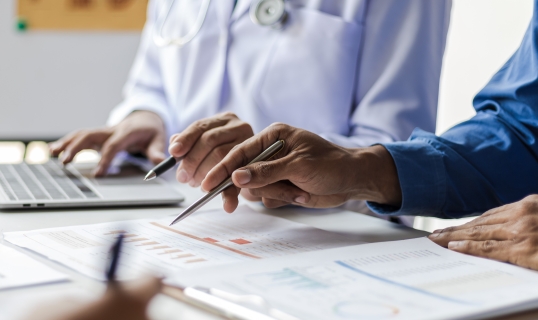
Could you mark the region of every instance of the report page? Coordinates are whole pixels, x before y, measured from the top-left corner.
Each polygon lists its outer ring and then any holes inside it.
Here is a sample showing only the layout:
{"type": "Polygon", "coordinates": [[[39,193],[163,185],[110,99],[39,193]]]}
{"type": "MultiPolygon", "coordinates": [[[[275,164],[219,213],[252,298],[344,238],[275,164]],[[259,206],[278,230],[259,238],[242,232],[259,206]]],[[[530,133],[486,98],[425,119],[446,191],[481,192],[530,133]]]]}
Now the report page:
{"type": "Polygon", "coordinates": [[[104,271],[109,255],[109,251],[119,234],[124,234],[124,240],[118,273],[120,279],[134,278],[142,273],[153,273],[163,276],[178,271],[275,257],[316,250],[353,245],[358,243],[353,237],[318,229],[284,219],[260,213],[243,205],[231,215],[221,210],[215,210],[196,213],[173,226],[168,226],[174,217],[158,220],[135,220],[17,232],[5,233],[5,239],[18,246],[30,249],[90,277],[104,280],[104,271]]]}
{"type": "Polygon", "coordinates": [[[301,319],[466,319],[524,309],[538,303],[538,273],[508,264],[452,252],[435,244],[426,238],[369,244],[299,254],[287,257],[248,262],[240,265],[185,272],[167,280],[171,284],[211,287],[237,294],[254,294],[260,296],[274,308],[301,319]]]}

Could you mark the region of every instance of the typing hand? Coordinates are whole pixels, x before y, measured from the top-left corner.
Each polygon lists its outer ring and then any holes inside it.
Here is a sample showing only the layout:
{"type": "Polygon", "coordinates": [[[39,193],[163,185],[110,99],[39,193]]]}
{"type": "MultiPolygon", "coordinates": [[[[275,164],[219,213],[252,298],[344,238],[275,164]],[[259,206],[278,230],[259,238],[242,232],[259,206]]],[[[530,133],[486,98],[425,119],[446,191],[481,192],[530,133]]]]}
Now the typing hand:
{"type": "Polygon", "coordinates": [[[239,188],[249,189],[252,195],[261,197],[265,205],[270,208],[291,204],[320,208],[337,206],[350,199],[363,199],[398,205],[401,201],[401,193],[395,166],[391,157],[384,147],[379,146],[361,149],[348,149],[337,146],[310,132],[281,124],[273,124],[260,133],[234,148],[225,158],[210,171],[202,183],[202,189],[211,190],[228,177],[232,172],[232,178],[236,187],[230,187],[223,192],[224,208],[228,213],[234,211],[238,204],[239,188]],[[244,166],[277,140],[285,140],[285,146],[272,160],[244,166]]]}
{"type": "Polygon", "coordinates": [[[101,158],[97,167],[94,173],[97,176],[105,175],[112,161],[117,153],[121,151],[127,151],[133,153],[140,152],[144,154],[154,163],[159,163],[165,159],[164,151],[165,147],[166,137],[164,125],[160,117],[153,112],[145,111],[135,111],[117,125],[113,127],[87,130],[81,130],[73,132],[55,142],[50,144],[50,151],[53,156],[58,156],[63,150],[63,155],[61,161],[66,164],[72,161],[77,153],[84,149],[92,149],[101,151],[101,158]]]}
{"type": "Polygon", "coordinates": [[[234,113],[223,113],[215,116],[197,121],[182,132],[171,137],[169,151],[172,156],[179,157],[186,155],[177,169],[177,181],[184,183],[188,183],[194,187],[198,187],[210,169],[224,158],[225,155],[236,145],[253,136],[253,130],[249,124],[240,120],[234,113]]]}
{"type": "Polygon", "coordinates": [[[50,319],[71,320],[90,320],[94,319],[107,320],[119,319],[142,320],[148,319],[146,312],[147,307],[149,303],[156,294],[160,292],[162,284],[160,279],[152,278],[147,278],[135,283],[131,283],[126,285],[117,283],[110,285],[103,296],[98,300],[88,303],[81,304],[71,301],[58,301],[56,306],[47,305],[40,309],[35,310],[28,319],[37,319],[46,320],[50,319]],[[64,305],[69,303],[69,306],[64,305]]]}
{"type": "Polygon", "coordinates": [[[463,225],[434,231],[428,238],[442,246],[458,252],[502,261],[533,269],[538,270],[538,195],[531,195],[520,201],[490,210],[472,221],[463,225]]]}

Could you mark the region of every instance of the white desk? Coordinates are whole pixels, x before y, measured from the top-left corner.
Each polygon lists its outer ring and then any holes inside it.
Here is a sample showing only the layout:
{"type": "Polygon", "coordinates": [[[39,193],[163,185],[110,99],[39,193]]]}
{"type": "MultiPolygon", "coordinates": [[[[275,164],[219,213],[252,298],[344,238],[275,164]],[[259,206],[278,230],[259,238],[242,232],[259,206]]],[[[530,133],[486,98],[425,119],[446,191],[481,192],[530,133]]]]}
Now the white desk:
{"type": "MultiPolygon", "coordinates": [[[[44,228],[97,223],[112,221],[147,218],[158,218],[170,215],[176,215],[181,209],[177,207],[101,209],[94,210],[82,209],[71,209],[32,211],[0,211],[0,229],[4,232],[30,230],[44,228]]],[[[267,210],[259,206],[257,209],[294,221],[299,222],[322,229],[344,233],[356,236],[358,241],[373,242],[406,239],[425,236],[425,232],[415,230],[383,220],[348,211],[334,210],[285,209],[267,210]]],[[[0,301],[8,299],[10,310],[19,311],[29,311],[35,306],[37,301],[59,294],[75,290],[87,292],[91,296],[98,296],[104,288],[104,284],[85,277],[59,264],[43,258],[29,251],[25,251],[31,256],[44,263],[71,276],[71,282],[23,288],[6,291],[0,291],[0,301]]],[[[150,307],[150,314],[153,319],[220,319],[161,294],[152,303],[150,307]]],[[[177,184],[172,184],[177,188],[187,197],[182,206],[190,204],[202,195],[201,191],[177,184]]],[[[209,208],[220,208],[222,200],[218,197],[206,206],[209,208]]],[[[7,315],[3,311],[0,315],[0,319],[7,315]]]]}

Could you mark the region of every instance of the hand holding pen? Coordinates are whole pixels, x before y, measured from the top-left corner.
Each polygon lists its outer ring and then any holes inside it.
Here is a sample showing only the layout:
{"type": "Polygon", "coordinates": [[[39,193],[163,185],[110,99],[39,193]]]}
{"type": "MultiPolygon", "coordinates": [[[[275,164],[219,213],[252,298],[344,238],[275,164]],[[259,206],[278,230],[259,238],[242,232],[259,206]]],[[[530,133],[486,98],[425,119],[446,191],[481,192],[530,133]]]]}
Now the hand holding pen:
{"type": "Polygon", "coordinates": [[[162,167],[154,174],[149,173],[148,179],[158,175],[172,167],[180,160],[182,160],[177,171],[177,180],[182,183],[188,183],[193,187],[198,187],[209,170],[216,164],[236,145],[253,136],[252,128],[246,123],[242,121],[235,115],[231,113],[222,113],[209,118],[197,121],[182,132],[171,137],[169,150],[171,157],[162,163],[162,167]]]}
{"type": "Polygon", "coordinates": [[[105,271],[105,277],[108,281],[106,292],[96,300],[89,302],[85,300],[70,299],[69,301],[61,300],[54,304],[54,308],[52,308],[50,303],[29,313],[27,319],[56,320],[86,320],[90,319],[111,320],[121,319],[140,320],[145,320],[149,319],[147,315],[147,307],[153,297],[161,291],[163,286],[160,278],[149,277],[130,283],[120,283],[116,281],[116,274],[120,259],[120,255],[123,238],[122,234],[116,241],[110,250],[110,254],[105,271]]]}
{"type": "Polygon", "coordinates": [[[266,207],[271,208],[292,204],[307,207],[324,208],[337,206],[351,199],[362,199],[382,203],[393,204],[390,200],[385,201],[389,195],[401,196],[396,170],[392,157],[382,145],[365,148],[343,148],[332,143],[313,133],[283,124],[273,124],[255,136],[238,145],[218,164],[208,173],[202,184],[202,189],[209,190],[215,187],[231,173],[234,184],[237,188],[229,188],[223,193],[224,201],[224,209],[228,212],[233,212],[238,204],[239,188],[247,189],[252,195],[261,197],[266,207]],[[247,164],[262,150],[273,143],[277,139],[286,140],[286,146],[274,160],[256,164],[247,164]]]}

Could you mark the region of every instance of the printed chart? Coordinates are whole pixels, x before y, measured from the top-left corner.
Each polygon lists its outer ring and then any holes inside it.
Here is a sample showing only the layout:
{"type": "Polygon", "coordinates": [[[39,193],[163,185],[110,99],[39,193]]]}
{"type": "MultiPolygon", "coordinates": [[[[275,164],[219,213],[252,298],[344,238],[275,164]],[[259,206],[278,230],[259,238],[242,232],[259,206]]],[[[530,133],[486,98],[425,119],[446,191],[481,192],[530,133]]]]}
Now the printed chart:
{"type": "Polygon", "coordinates": [[[346,236],[317,229],[283,219],[255,212],[247,207],[240,207],[232,216],[220,210],[197,213],[172,227],[168,226],[170,218],[162,220],[138,220],[39,230],[27,232],[6,233],[6,240],[14,244],[31,249],[93,278],[103,279],[104,270],[109,254],[109,249],[119,234],[124,234],[125,239],[120,262],[119,277],[130,278],[145,272],[154,272],[165,276],[179,270],[195,269],[201,267],[268,258],[315,250],[345,246],[356,244],[355,240],[346,236]]]}
{"type": "Polygon", "coordinates": [[[538,299],[538,273],[506,264],[452,252],[436,245],[426,238],[369,244],[304,253],[262,261],[253,260],[235,267],[223,266],[216,270],[212,268],[183,273],[169,280],[172,284],[207,286],[240,294],[258,295],[275,308],[301,319],[395,319],[480,318],[511,306],[535,306],[538,299]]]}

